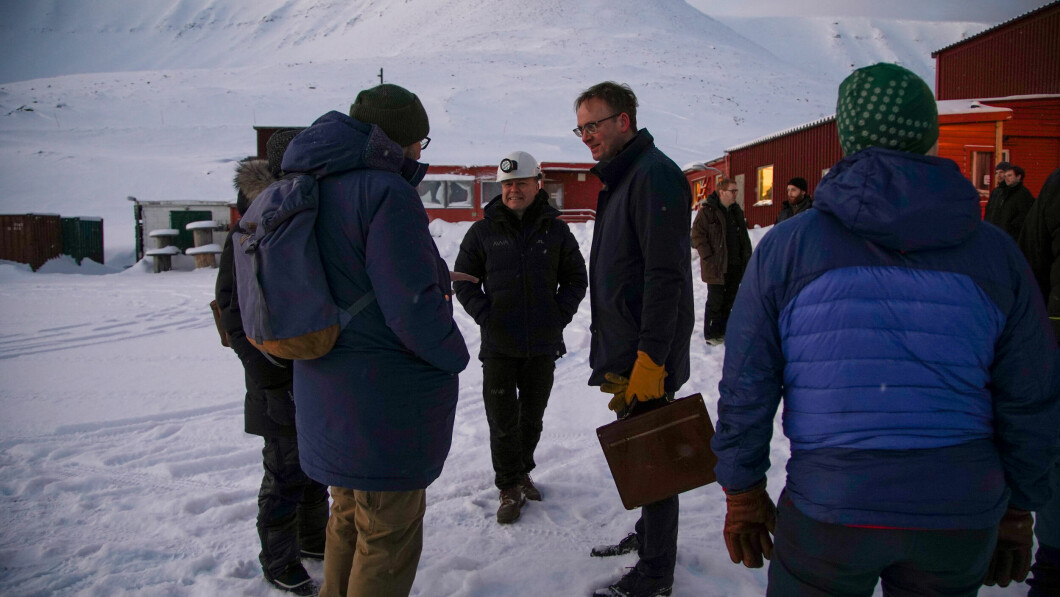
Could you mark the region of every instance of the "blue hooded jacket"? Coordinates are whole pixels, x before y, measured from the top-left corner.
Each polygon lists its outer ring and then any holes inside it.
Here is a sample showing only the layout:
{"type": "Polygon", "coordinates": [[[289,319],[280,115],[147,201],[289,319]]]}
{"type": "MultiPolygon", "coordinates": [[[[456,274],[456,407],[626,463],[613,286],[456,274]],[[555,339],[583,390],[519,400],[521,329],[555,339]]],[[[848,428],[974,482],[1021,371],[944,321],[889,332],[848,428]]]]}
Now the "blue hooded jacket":
{"type": "Polygon", "coordinates": [[[719,482],[728,490],[743,490],[761,481],[768,467],[774,415],[783,396],[783,429],[791,444],[786,492],[799,510],[819,521],[838,524],[930,529],[988,528],[997,524],[1007,506],[1033,511],[1049,497],[1048,479],[1060,424],[1057,345],[1047,327],[1043,305],[1025,261],[1010,236],[979,219],[977,193],[950,160],[870,147],[840,161],[818,186],[813,210],[777,225],[755,249],[729,319],[717,431],[712,443],[719,460],[716,470],[719,482]]]}
{"type": "Polygon", "coordinates": [[[452,317],[452,299],[448,270],[429,232],[427,215],[414,187],[427,167],[402,157],[400,146],[373,132],[374,127],[332,111],[294,138],[283,157],[282,171],[313,173],[318,179],[320,201],[316,232],[327,279],[337,304],[350,305],[371,290],[377,297],[345,327],[334,348],[322,358],[295,362],[294,385],[300,464],[309,477],[328,485],[371,491],[403,491],[424,488],[439,476],[451,445],[458,388],[458,375],[470,361],[466,345],[452,317]],[[368,168],[370,154],[375,165],[381,156],[395,156],[390,168],[368,168]]]}

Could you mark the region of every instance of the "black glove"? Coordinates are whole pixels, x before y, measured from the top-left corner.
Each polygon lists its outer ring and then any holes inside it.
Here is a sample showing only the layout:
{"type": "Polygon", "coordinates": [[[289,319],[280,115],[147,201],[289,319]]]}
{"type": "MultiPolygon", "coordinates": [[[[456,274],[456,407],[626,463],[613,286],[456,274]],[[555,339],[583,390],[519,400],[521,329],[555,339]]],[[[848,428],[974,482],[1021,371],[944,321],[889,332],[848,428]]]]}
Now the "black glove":
{"type": "Polygon", "coordinates": [[[1023,582],[1028,575],[1031,566],[1033,535],[1033,519],[1030,512],[1012,508],[1008,508],[998,527],[998,540],[983,584],[987,586],[997,585],[1006,588],[1011,581],[1023,582]]]}
{"type": "Polygon", "coordinates": [[[279,425],[286,426],[295,426],[295,406],[291,389],[287,388],[279,388],[277,389],[268,389],[264,390],[266,398],[266,415],[272,420],[279,425]]]}

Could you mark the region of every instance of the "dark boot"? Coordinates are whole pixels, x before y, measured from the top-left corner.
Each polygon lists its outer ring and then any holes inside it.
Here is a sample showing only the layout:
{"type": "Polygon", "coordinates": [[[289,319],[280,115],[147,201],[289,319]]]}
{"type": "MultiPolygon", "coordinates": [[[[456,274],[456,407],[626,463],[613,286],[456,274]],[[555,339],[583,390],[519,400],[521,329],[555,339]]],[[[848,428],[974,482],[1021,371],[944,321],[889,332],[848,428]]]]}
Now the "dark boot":
{"type": "Polygon", "coordinates": [[[511,488],[500,490],[500,505],[497,512],[497,521],[501,524],[508,524],[516,521],[520,516],[521,512],[521,508],[525,502],[525,498],[520,488],[517,486],[511,488]]]}
{"type": "Polygon", "coordinates": [[[639,543],[636,533],[630,533],[617,544],[593,547],[590,554],[593,557],[609,557],[621,555],[637,551],[639,543]]]}
{"type": "Polygon", "coordinates": [[[615,583],[604,589],[597,590],[592,597],[661,597],[670,596],[672,592],[672,581],[644,576],[638,569],[632,568],[628,573],[615,583]]]}
{"type": "Polygon", "coordinates": [[[529,474],[525,474],[519,482],[519,487],[526,499],[534,501],[540,501],[543,499],[541,493],[534,484],[529,474]]]}
{"type": "Polygon", "coordinates": [[[319,588],[312,580],[300,563],[295,563],[276,574],[271,574],[266,570],[265,577],[268,582],[281,590],[300,596],[308,596],[317,595],[319,588]]]}

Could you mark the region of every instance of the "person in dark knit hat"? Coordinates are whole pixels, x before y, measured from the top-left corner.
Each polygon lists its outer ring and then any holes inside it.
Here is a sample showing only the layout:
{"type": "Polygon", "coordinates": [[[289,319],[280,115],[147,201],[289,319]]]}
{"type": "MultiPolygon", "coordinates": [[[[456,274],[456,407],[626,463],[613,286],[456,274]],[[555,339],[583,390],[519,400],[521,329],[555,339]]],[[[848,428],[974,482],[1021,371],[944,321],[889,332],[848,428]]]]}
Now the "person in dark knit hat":
{"type": "MultiPolygon", "coordinates": [[[[353,118],[362,122],[379,126],[388,137],[402,147],[418,144],[423,140],[428,139],[429,125],[428,117],[418,97],[402,87],[392,84],[382,84],[373,88],[361,91],[350,108],[349,115],[353,118]]],[[[422,147],[426,149],[426,143],[421,143],[422,147]]]]}
{"type": "Polygon", "coordinates": [[[787,185],[787,195],[788,199],[783,202],[781,210],[775,222],[777,224],[812,207],[812,198],[808,193],[808,183],[804,178],[796,177],[790,180],[787,185]]]}
{"type": "MultiPolygon", "coordinates": [[[[317,587],[301,563],[302,558],[323,559],[325,550],[325,532],[328,516],[328,487],[307,477],[300,467],[296,437],[294,403],[292,399],[292,373],[289,361],[282,367],[267,358],[247,340],[243,327],[238,300],[233,250],[233,236],[241,232],[234,226],[226,238],[220,260],[214,294],[220,314],[219,323],[245,370],[245,432],[264,437],[263,476],[257,499],[257,529],[261,545],[259,559],[265,579],[274,586],[297,595],[316,595],[317,587]]],[[[273,134],[267,142],[267,160],[249,158],[237,164],[234,182],[237,190],[237,209],[242,216],[257,196],[280,177],[280,162],[288,144],[301,129],[285,129],[273,134]]]]}
{"type": "Polygon", "coordinates": [[[451,447],[460,373],[470,361],[466,344],[454,320],[449,268],[440,255],[429,230],[429,220],[416,188],[428,166],[417,161],[428,142],[429,119],[417,95],[397,85],[386,84],[359,92],[347,115],[332,110],[296,136],[285,153],[280,167],[285,174],[308,173],[316,177],[319,208],[315,229],[329,290],[339,304],[365,304],[342,330],[331,351],[318,359],[294,361],[294,383],[300,463],[308,476],[330,487],[332,500],[320,593],[322,597],[406,596],[411,592],[422,550],[426,489],[440,474],[451,447]]]}
{"type": "Polygon", "coordinates": [[[840,85],[836,118],[843,157],[816,186],[814,208],[769,231],[754,250],[730,317],[713,448],[718,460],[716,475],[728,498],[723,536],[733,562],[759,568],[770,557],[767,595],[870,595],[879,582],[885,594],[976,595],[980,586],[1024,581],[1031,563],[1032,512],[1048,501],[1060,418],[1060,353],[1046,317],[1042,297],[1018,247],[1006,233],[979,218],[979,194],[953,161],[937,157],[938,115],[931,89],[915,73],[894,64],[878,64],[856,70],[840,85]],[[784,401],[783,430],[790,442],[786,482],[776,508],[766,490],[775,414],[784,401]]]}

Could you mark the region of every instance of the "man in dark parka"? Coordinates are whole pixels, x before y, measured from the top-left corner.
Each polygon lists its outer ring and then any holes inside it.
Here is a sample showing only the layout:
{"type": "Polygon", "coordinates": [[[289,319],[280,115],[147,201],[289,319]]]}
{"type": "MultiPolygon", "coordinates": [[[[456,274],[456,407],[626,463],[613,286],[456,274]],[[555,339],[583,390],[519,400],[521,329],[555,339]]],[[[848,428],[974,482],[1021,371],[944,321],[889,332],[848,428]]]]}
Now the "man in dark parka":
{"type": "Polygon", "coordinates": [[[479,282],[461,281],[453,283],[458,300],[481,327],[480,359],[483,363],[483,397],[490,429],[490,445],[496,485],[500,491],[499,524],[515,522],[525,499],[542,500],[542,495],[528,474],[535,468],[534,453],[543,428],[542,421],[554,380],[555,361],[565,353],[562,331],[574,316],[587,288],[586,268],[576,239],[565,222],[559,219],[560,212],[548,204],[548,193],[541,188],[541,170],[535,158],[526,152],[516,151],[501,160],[497,174],[503,192],[485,207],[485,217],[468,229],[455,264],[455,270],[478,278],[479,282]]]}
{"type": "Polygon", "coordinates": [[[1007,232],[1014,239],[1018,239],[1022,230],[1025,220],[1035,198],[1022,183],[1024,175],[1023,168],[1009,164],[1004,173],[1006,187],[997,189],[996,195],[993,194],[985,209],[984,220],[999,227],[1007,232]]]}
{"type": "MultiPolygon", "coordinates": [[[[322,559],[324,554],[325,532],[328,516],[328,494],[325,486],[307,477],[300,467],[296,436],[294,404],[292,397],[292,370],[290,362],[274,358],[270,361],[245,338],[239,309],[234,268],[232,235],[239,233],[235,226],[226,239],[219,265],[215,293],[220,313],[220,326],[227,334],[230,345],[240,358],[245,369],[245,432],[264,437],[263,464],[265,471],[258,497],[257,528],[262,547],[259,558],[266,580],[279,588],[300,595],[316,594],[316,587],[300,562],[299,557],[322,559]]],[[[244,213],[256,196],[280,176],[280,162],[284,150],[298,130],[289,129],[276,132],[267,143],[270,160],[250,159],[240,162],[236,167],[235,185],[238,193],[237,208],[240,214],[244,213]]]]}
{"type": "MultiPolygon", "coordinates": [[[[590,259],[591,347],[589,384],[614,395],[608,406],[623,416],[662,406],[682,385],[690,375],[689,348],[694,319],[690,236],[692,201],[690,187],[680,168],[656,147],[650,132],[636,127],[637,98],[628,86],[606,81],[587,89],[575,102],[578,127],[574,130],[599,162],[592,171],[605,185],[599,195],[590,259]]],[[[628,574],[596,595],[639,597],[671,594],[676,556],[679,501],[677,495],[643,506],[634,537],[625,539],[612,549],[594,550],[595,555],[612,555],[637,549],[640,561],[628,574]]]]}

